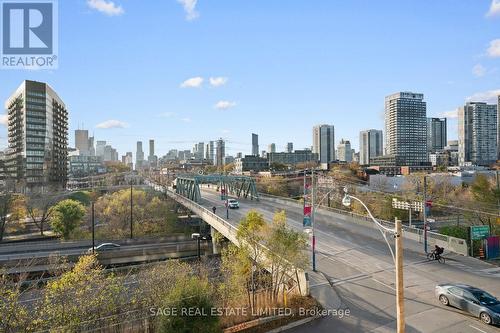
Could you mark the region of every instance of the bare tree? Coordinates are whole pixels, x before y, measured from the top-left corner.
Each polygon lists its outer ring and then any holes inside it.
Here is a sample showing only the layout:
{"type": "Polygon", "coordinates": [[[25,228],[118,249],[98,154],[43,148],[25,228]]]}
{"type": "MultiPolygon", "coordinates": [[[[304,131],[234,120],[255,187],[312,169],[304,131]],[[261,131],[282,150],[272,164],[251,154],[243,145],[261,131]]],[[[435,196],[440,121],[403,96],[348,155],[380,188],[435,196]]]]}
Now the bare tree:
{"type": "Polygon", "coordinates": [[[6,225],[8,220],[8,216],[10,209],[12,201],[12,196],[9,192],[2,194],[0,197],[0,241],[2,241],[5,234],[6,225]]]}
{"type": "Polygon", "coordinates": [[[27,211],[30,218],[40,231],[41,236],[45,235],[44,234],[44,226],[50,218],[52,214],[51,206],[53,205],[56,200],[56,198],[47,195],[43,195],[39,193],[35,193],[27,196],[26,205],[27,211]]]}

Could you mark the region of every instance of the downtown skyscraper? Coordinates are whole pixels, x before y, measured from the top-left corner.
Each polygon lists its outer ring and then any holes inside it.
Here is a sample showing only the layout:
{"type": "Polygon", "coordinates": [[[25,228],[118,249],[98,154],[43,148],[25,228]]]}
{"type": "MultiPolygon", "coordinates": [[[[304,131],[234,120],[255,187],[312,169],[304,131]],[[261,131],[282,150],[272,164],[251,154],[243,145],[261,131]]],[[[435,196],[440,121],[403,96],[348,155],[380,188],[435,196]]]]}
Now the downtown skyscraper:
{"type": "Polygon", "coordinates": [[[376,157],[383,155],[383,135],[382,130],[370,129],[368,130],[360,131],[359,144],[359,165],[370,165],[370,159],[376,157]]]}
{"type": "Polygon", "coordinates": [[[19,191],[38,191],[45,192],[51,189],[65,188],[68,174],[67,164],[68,144],[68,112],[64,103],[53,89],[46,83],[27,80],[23,82],[5,103],[5,107],[8,111],[8,148],[6,153],[5,172],[7,181],[12,180],[19,191]]]}
{"type": "Polygon", "coordinates": [[[427,147],[429,152],[435,152],[443,149],[447,144],[447,122],[446,118],[427,118],[427,136],[428,140],[427,147]]]}
{"type": "Polygon", "coordinates": [[[259,148],[258,139],[258,135],[254,133],[252,133],[252,155],[254,156],[258,156],[259,154],[259,148]]]}
{"type": "Polygon", "coordinates": [[[458,113],[459,156],[459,165],[463,166],[469,163],[475,165],[488,166],[494,163],[497,159],[498,149],[497,145],[498,133],[498,124],[497,105],[480,102],[467,102],[464,106],[459,108],[458,113]]]}
{"type": "Polygon", "coordinates": [[[318,154],[320,164],[321,163],[329,163],[335,160],[335,144],[334,125],[324,125],[318,125],[313,127],[313,153],[318,154]]]}
{"type": "Polygon", "coordinates": [[[385,154],[393,157],[397,166],[416,166],[428,164],[427,138],[427,128],[426,105],[423,94],[410,92],[400,92],[389,95],[385,99],[385,154]]]}
{"type": "Polygon", "coordinates": [[[138,170],[142,168],[144,164],[144,153],[142,143],[142,141],[137,141],[136,158],[136,162],[135,169],[138,170]]]}
{"type": "Polygon", "coordinates": [[[225,143],[223,139],[221,137],[216,143],[216,164],[214,164],[218,167],[223,167],[225,162],[225,143]]]}

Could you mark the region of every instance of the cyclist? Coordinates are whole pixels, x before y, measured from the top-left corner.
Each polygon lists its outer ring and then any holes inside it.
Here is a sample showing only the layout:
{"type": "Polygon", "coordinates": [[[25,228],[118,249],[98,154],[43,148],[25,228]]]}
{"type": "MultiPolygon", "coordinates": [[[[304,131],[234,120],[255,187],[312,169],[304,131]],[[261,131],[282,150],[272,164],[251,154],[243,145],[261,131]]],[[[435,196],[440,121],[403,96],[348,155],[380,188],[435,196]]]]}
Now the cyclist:
{"type": "Polygon", "coordinates": [[[441,258],[441,254],[443,254],[444,250],[444,248],[442,247],[437,246],[439,245],[435,245],[435,248],[433,252],[435,257],[435,260],[439,260],[441,258]]]}

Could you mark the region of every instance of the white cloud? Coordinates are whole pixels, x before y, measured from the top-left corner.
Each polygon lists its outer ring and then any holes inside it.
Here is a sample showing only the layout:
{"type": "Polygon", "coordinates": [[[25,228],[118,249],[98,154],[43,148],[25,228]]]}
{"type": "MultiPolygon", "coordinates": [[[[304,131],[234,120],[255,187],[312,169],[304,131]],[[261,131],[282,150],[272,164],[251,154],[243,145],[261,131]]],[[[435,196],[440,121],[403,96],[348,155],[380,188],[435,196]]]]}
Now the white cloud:
{"type": "Polygon", "coordinates": [[[490,42],[490,45],[488,49],[487,50],[487,54],[491,57],[500,57],[500,39],[495,39],[490,42]]]}
{"type": "Polygon", "coordinates": [[[456,110],[446,111],[439,114],[440,117],[451,118],[451,119],[459,117],[458,116],[458,109],[454,109],[456,110]]]}
{"type": "Polygon", "coordinates": [[[124,10],[123,9],[120,5],[116,5],[113,1],[101,0],[87,0],[87,5],[91,8],[96,10],[109,16],[116,16],[124,14],[124,10]]]}
{"type": "Polygon", "coordinates": [[[8,115],[4,114],[5,115],[1,115],[0,118],[0,125],[6,126],[8,122],[8,115]]]}
{"type": "Polygon", "coordinates": [[[209,79],[210,85],[214,86],[212,87],[217,87],[225,85],[227,83],[228,79],[227,77],[210,77],[209,79]]]}
{"type": "Polygon", "coordinates": [[[195,19],[199,17],[199,13],[196,10],[197,0],[177,0],[178,4],[179,2],[183,7],[186,14],[186,20],[190,21],[195,19]]]}
{"type": "Polygon", "coordinates": [[[476,64],[472,69],[472,71],[473,75],[477,77],[481,77],[485,75],[486,73],[486,68],[480,64],[476,64]]]}
{"type": "Polygon", "coordinates": [[[214,109],[215,108],[219,110],[226,110],[231,108],[237,105],[235,104],[237,103],[230,101],[222,100],[218,102],[214,105],[214,109]]]}
{"type": "Polygon", "coordinates": [[[224,129],[220,132],[223,134],[229,134],[231,131],[227,129],[224,129]]]}
{"type": "Polygon", "coordinates": [[[495,16],[500,15],[500,0],[492,0],[492,2],[489,10],[487,14],[485,15],[490,17],[492,16],[495,16]]]}
{"type": "Polygon", "coordinates": [[[497,90],[492,90],[481,92],[476,93],[471,96],[467,97],[466,101],[482,102],[486,102],[492,104],[497,104],[498,102],[498,96],[500,96],[500,89],[495,89],[497,90]]]}
{"type": "Polygon", "coordinates": [[[186,118],[181,118],[181,121],[188,123],[192,121],[191,120],[189,117],[184,117],[186,118]]]}
{"type": "Polygon", "coordinates": [[[197,88],[201,86],[204,80],[202,77],[194,77],[186,80],[179,86],[182,88],[197,88]]]}
{"type": "Polygon", "coordinates": [[[116,120],[107,120],[96,125],[96,128],[104,129],[119,128],[126,128],[130,126],[126,123],[122,121],[116,120]]]}

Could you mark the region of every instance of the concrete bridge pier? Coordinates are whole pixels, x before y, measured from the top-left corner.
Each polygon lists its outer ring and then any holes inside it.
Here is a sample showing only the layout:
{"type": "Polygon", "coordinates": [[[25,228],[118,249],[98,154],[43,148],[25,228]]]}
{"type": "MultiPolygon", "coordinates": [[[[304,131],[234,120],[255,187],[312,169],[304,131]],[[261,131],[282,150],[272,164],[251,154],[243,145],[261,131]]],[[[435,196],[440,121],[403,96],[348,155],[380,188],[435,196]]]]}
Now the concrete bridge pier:
{"type": "Polygon", "coordinates": [[[220,254],[221,250],[221,246],[217,240],[216,242],[216,232],[217,232],[215,228],[211,226],[210,228],[210,232],[212,239],[213,254],[220,254]]]}

